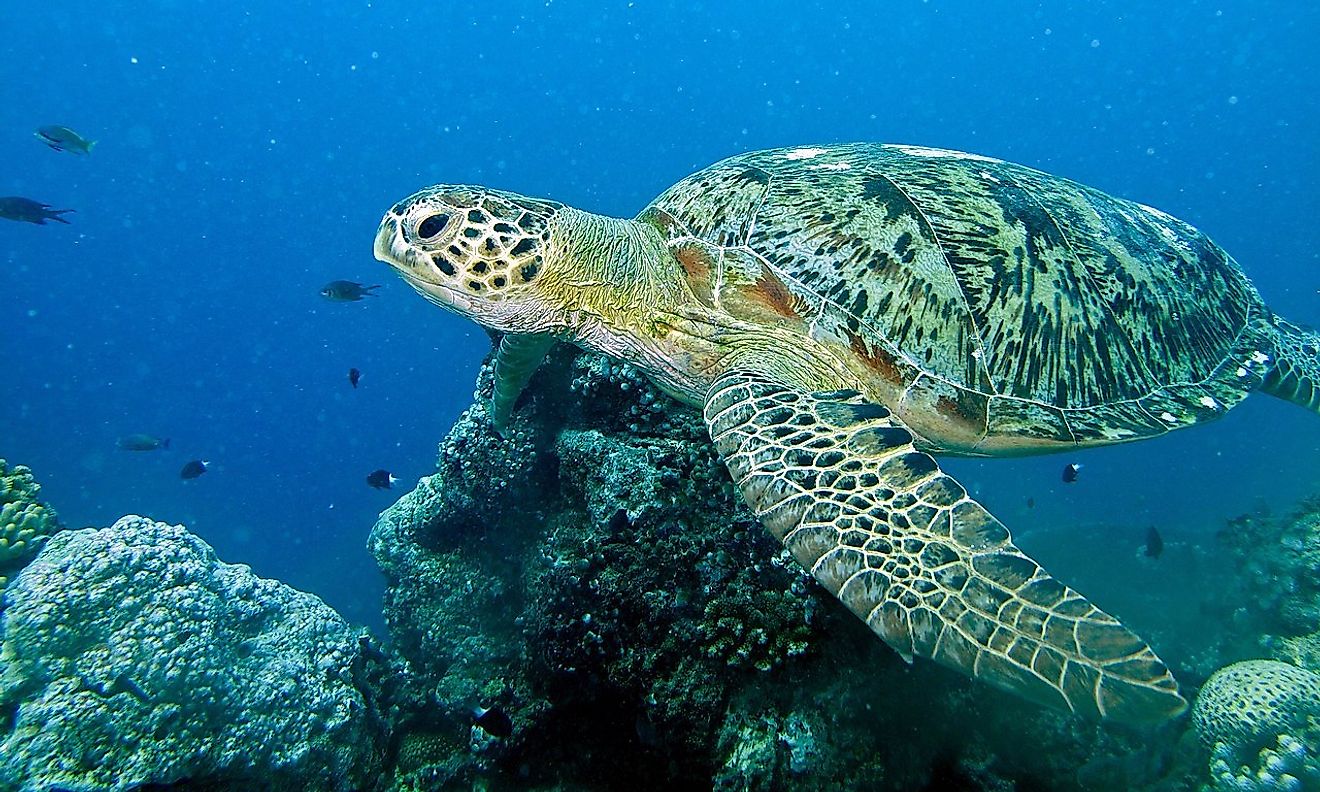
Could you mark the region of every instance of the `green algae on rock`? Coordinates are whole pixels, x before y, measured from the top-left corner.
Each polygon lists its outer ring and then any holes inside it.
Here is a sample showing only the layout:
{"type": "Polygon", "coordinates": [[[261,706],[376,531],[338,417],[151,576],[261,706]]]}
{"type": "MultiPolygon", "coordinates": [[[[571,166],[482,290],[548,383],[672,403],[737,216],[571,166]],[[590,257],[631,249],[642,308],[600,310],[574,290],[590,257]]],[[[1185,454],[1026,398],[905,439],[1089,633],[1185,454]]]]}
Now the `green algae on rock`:
{"type": "Polygon", "coordinates": [[[221,563],[208,545],[182,528],[130,515],[108,528],[65,531],[56,534],[4,592],[7,605],[0,619],[0,705],[9,716],[0,746],[0,788],[106,790],[184,783],[246,789],[363,789],[373,784],[383,760],[385,730],[369,681],[379,657],[364,650],[363,637],[316,597],[253,575],[246,566],[221,563]]]}

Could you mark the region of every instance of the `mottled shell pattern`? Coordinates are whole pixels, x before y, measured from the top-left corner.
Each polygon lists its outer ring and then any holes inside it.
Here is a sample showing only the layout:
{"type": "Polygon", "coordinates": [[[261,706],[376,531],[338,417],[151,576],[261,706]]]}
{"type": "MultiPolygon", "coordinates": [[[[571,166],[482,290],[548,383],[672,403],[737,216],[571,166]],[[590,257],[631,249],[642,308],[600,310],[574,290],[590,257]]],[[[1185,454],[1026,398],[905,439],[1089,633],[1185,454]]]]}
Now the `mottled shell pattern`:
{"type": "Polygon", "coordinates": [[[735,156],[689,176],[663,193],[638,217],[660,227],[694,283],[714,268],[720,278],[751,284],[754,299],[738,302],[743,319],[792,326],[831,349],[867,379],[876,397],[904,413],[958,426],[945,450],[967,453],[1026,453],[1061,445],[1108,443],[1147,437],[1220,415],[1259,384],[1264,371],[1268,311],[1252,286],[1225,252],[1196,229],[1160,211],[1019,165],[959,152],[905,145],[856,144],[763,151],[735,156]]]}

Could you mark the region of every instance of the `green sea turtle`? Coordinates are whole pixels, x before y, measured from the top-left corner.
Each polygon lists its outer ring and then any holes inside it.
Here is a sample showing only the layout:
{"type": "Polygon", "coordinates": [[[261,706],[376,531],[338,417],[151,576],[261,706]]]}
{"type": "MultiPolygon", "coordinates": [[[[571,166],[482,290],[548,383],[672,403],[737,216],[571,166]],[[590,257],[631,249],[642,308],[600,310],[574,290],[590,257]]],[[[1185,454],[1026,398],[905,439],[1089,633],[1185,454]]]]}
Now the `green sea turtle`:
{"type": "Polygon", "coordinates": [[[1228,255],[1194,228],[1158,210],[995,158],[916,146],[857,144],[771,150],[737,155],[682,179],[631,220],[605,217],[549,201],[473,186],[441,185],[422,190],[391,208],[379,228],[374,251],[427,298],[502,334],[491,415],[502,426],[528,378],[553,341],[567,341],[634,365],[675,398],[703,409],[711,437],[748,505],[802,566],[905,658],[921,655],[1037,701],[1128,722],[1161,721],[1187,707],[1165,665],[1141,639],[1050,575],[1014,545],[1006,528],[939,467],[932,454],[1018,455],[1143,439],[1216,417],[1257,388],[1316,410],[1320,407],[1320,337],[1275,317],[1228,255]]]}

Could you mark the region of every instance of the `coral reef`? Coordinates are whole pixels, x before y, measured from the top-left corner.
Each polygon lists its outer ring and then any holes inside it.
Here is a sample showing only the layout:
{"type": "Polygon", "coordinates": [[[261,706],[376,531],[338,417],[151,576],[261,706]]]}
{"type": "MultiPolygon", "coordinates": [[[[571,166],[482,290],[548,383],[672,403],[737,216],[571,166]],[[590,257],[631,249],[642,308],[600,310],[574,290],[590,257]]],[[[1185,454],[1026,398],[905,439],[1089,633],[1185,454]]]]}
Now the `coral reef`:
{"type": "Polygon", "coordinates": [[[1320,790],[1320,688],[1316,687],[1320,672],[1320,498],[1310,498],[1289,513],[1275,514],[1264,501],[1252,512],[1229,520],[1217,535],[1225,568],[1233,573],[1203,593],[1202,611],[1220,627],[1213,632],[1213,648],[1200,659],[1219,658],[1215,666],[1224,666],[1207,678],[1193,708],[1193,719],[1204,750],[1199,753],[1205,790],[1320,790]],[[1242,658],[1263,656],[1273,659],[1231,662],[1242,658]]]}
{"type": "Polygon", "coordinates": [[[1256,636],[1260,651],[1320,672],[1320,499],[1314,498],[1303,503],[1291,515],[1275,516],[1266,509],[1232,519],[1217,536],[1234,558],[1236,568],[1241,570],[1234,583],[1241,590],[1233,597],[1237,610],[1234,621],[1250,625],[1250,632],[1256,636]]]}
{"type": "Polygon", "coordinates": [[[1289,734],[1280,734],[1274,743],[1261,749],[1256,755],[1236,764],[1232,750],[1223,743],[1215,745],[1210,766],[1211,784],[1201,787],[1206,792],[1313,792],[1320,789],[1320,756],[1315,748],[1313,729],[1310,745],[1289,734]]]}
{"type": "Polygon", "coordinates": [[[253,575],[246,566],[220,563],[209,546],[182,528],[130,515],[109,528],[56,533],[8,587],[0,631],[0,701],[5,717],[0,753],[0,787],[7,789],[129,789],[140,785],[191,784],[189,788],[298,789],[366,789],[379,773],[384,753],[384,727],[373,688],[384,660],[369,642],[316,597],[253,575]]]}
{"type": "Polygon", "coordinates": [[[1320,674],[1275,660],[1251,660],[1233,664],[1215,672],[1201,689],[1193,707],[1193,724],[1203,743],[1211,749],[1210,789],[1247,792],[1257,790],[1320,790],[1320,674]]]}
{"type": "Polygon", "coordinates": [[[48,538],[62,527],[53,510],[39,501],[40,488],[28,467],[21,465],[10,467],[4,459],[0,459],[0,592],[4,589],[13,575],[34,557],[48,538]]]}
{"type": "Polygon", "coordinates": [[[389,580],[385,614],[392,638],[406,661],[410,700],[395,738],[394,789],[458,789],[483,784],[553,789],[1006,789],[1035,782],[1052,789],[1170,789],[1169,777],[1195,778],[1195,752],[1178,747],[1176,728],[1146,734],[1112,729],[1034,707],[928,663],[906,664],[803,573],[746,510],[710,446],[698,413],[669,400],[628,367],[561,347],[536,374],[504,437],[493,434],[482,398],[490,394],[490,369],[483,370],[477,399],[441,445],[437,472],[380,517],[369,544],[389,580]],[[472,719],[471,705],[501,708],[514,725],[507,738],[487,734],[472,719]]]}

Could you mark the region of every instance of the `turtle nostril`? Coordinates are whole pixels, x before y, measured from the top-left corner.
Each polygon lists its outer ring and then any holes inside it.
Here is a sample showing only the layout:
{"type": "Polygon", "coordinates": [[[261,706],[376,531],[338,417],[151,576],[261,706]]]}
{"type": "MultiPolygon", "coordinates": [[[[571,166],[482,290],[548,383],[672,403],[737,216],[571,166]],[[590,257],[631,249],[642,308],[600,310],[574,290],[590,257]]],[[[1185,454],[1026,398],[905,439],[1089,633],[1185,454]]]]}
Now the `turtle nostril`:
{"type": "Polygon", "coordinates": [[[450,215],[443,213],[439,213],[431,215],[422,221],[417,227],[417,233],[423,239],[432,239],[442,233],[446,227],[450,219],[450,215]]]}

